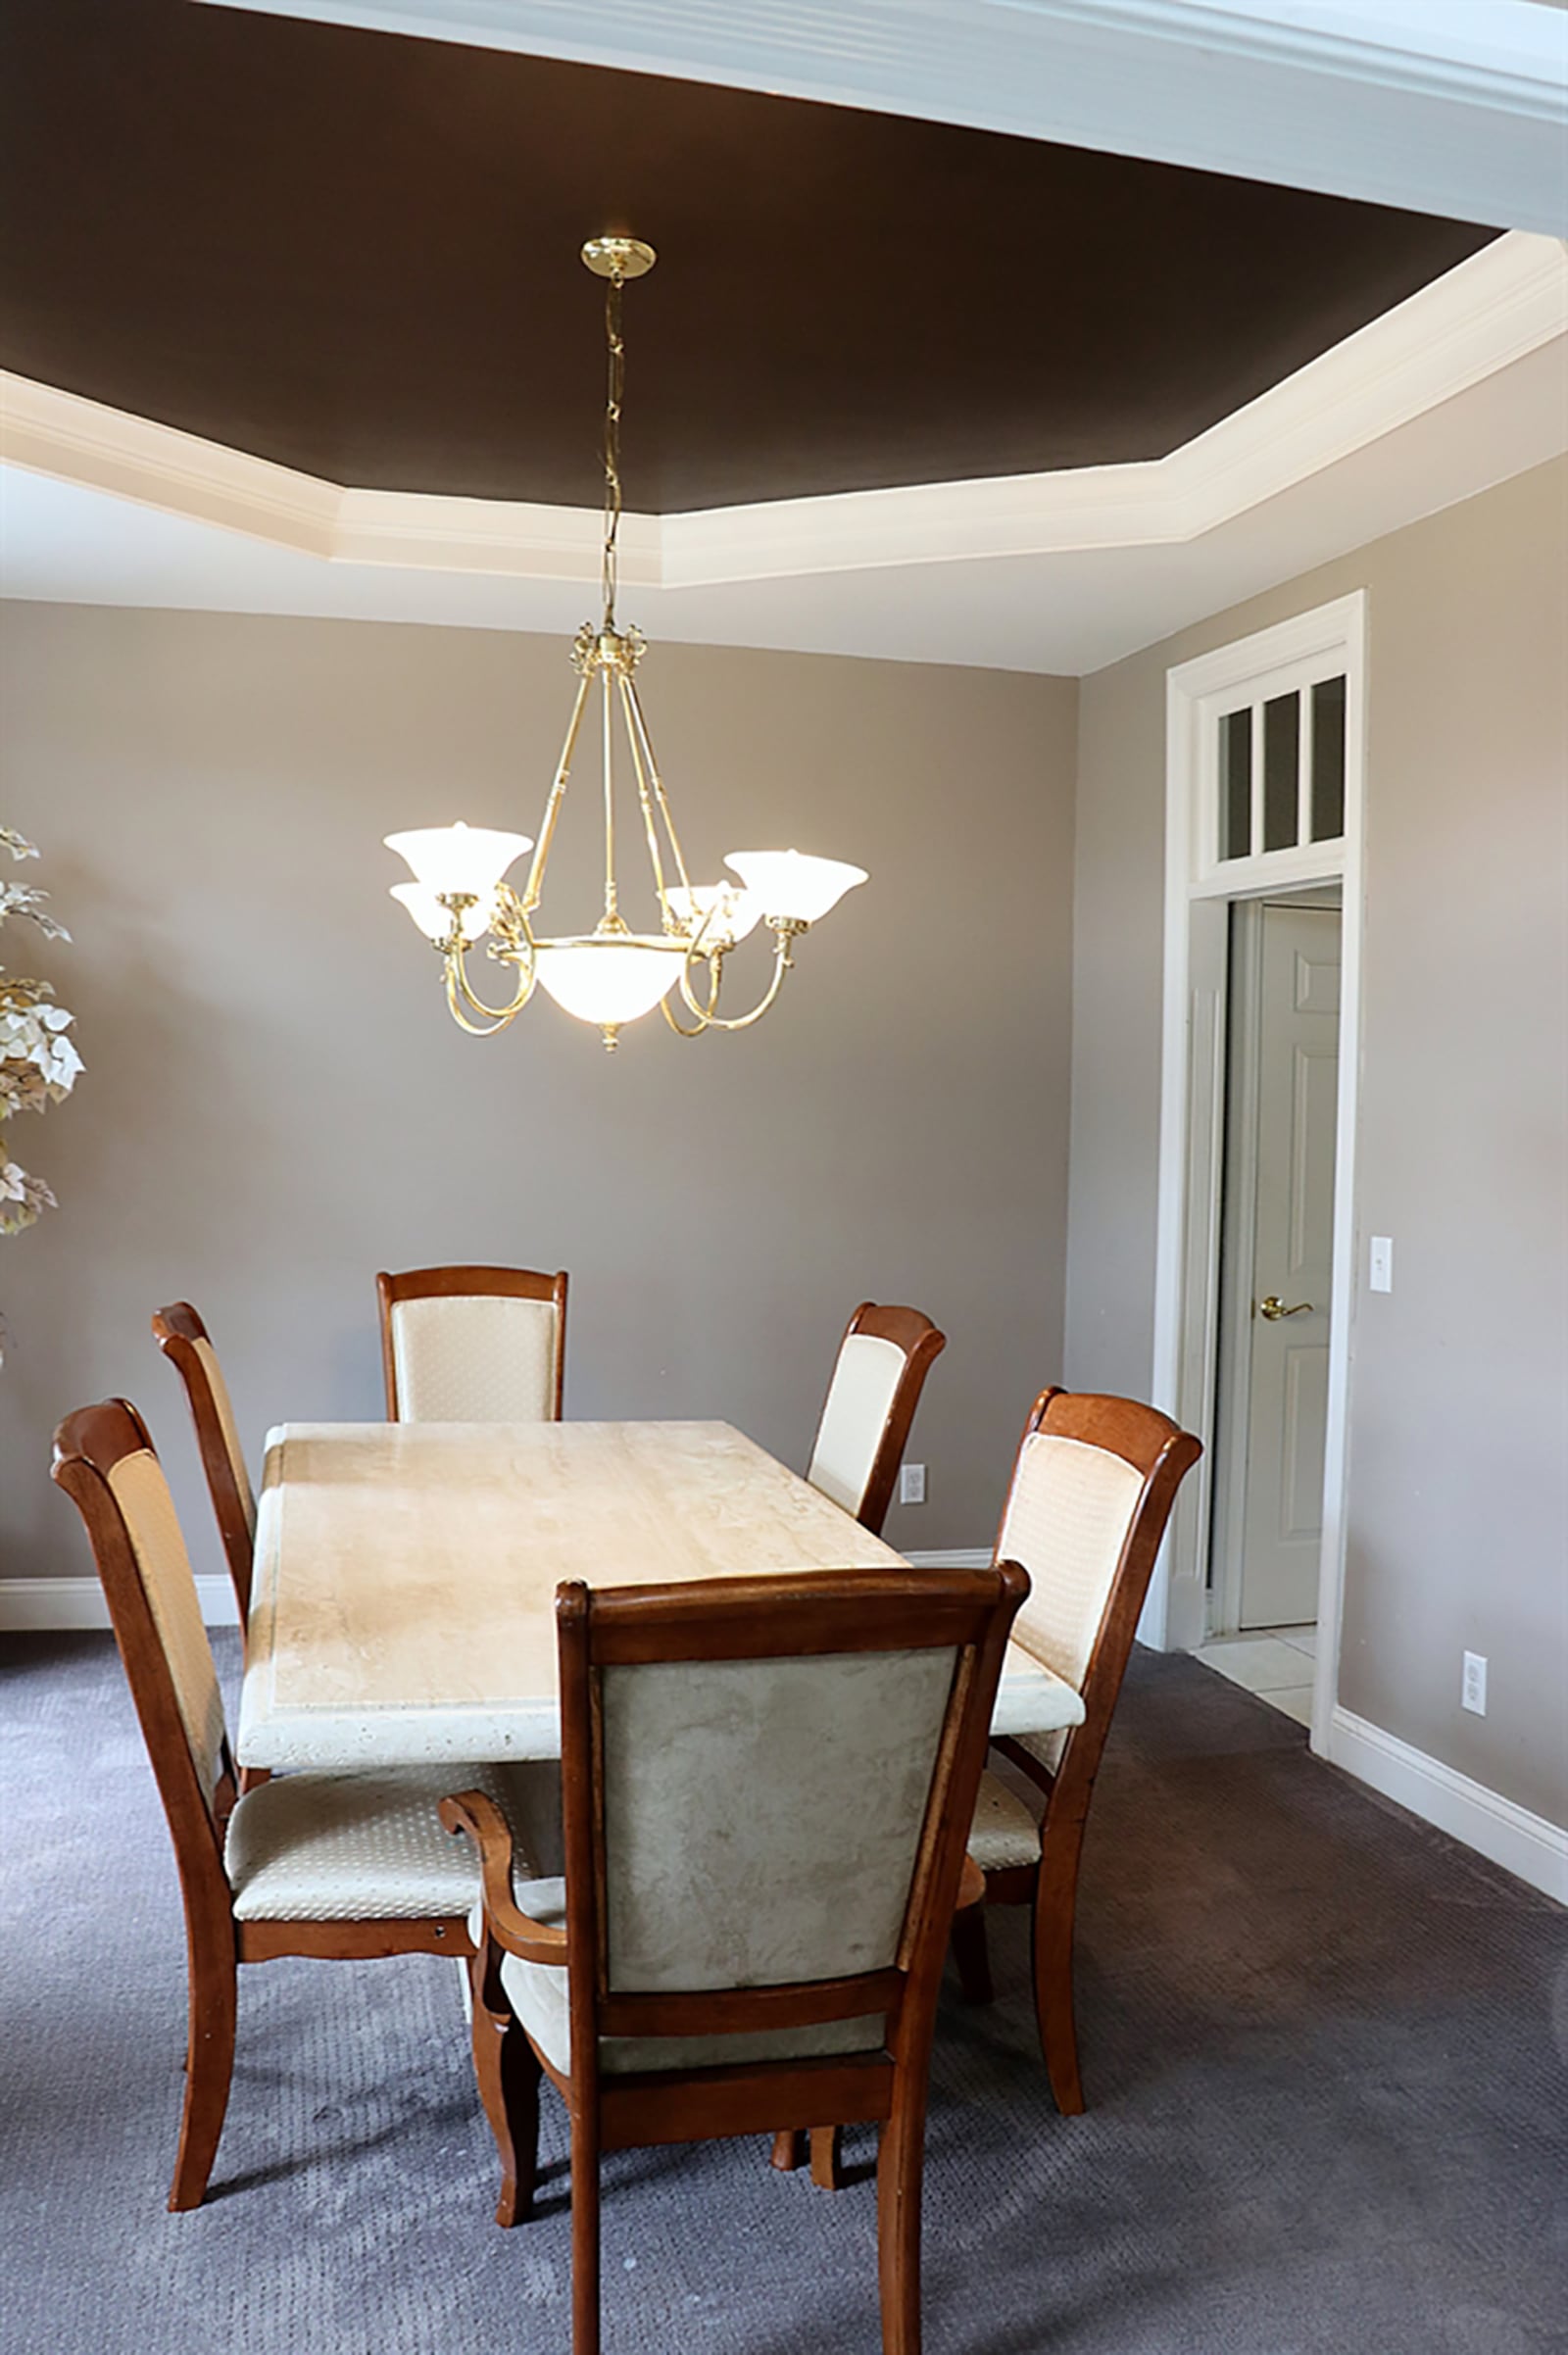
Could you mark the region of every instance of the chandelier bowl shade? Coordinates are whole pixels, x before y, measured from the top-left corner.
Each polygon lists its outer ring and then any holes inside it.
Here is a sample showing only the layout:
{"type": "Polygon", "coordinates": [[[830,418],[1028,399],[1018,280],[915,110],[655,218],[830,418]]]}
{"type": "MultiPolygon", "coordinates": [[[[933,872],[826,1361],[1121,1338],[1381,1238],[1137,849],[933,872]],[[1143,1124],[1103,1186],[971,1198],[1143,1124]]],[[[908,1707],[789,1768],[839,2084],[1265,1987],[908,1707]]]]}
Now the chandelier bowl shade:
{"type": "Polygon", "coordinates": [[[385,846],[404,858],[417,882],[426,892],[470,895],[490,905],[502,876],[516,858],[533,847],[532,837],[508,831],[470,827],[460,821],[450,826],[409,830],[384,837],[385,846]]]}
{"type": "Polygon", "coordinates": [[[612,1031],[651,1011],[665,997],[678,978],[686,954],[683,942],[631,935],[612,937],[595,934],[537,946],[536,958],[539,983],[564,1010],[584,1021],[612,1031]]]}
{"type": "Polygon", "coordinates": [[[725,863],[740,875],[750,895],[769,921],[776,918],[807,926],[826,915],[849,890],[868,880],[867,871],[846,862],[790,852],[738,852],[726,856],[725,863]]]}
{"type": "Polygon", "coordinates": [[[417,881],[389,887],[390,895],[403,906],[422,932],[434,943],[451,938],[455,925],[459,925],[463,942],[469,947],[477,943],[491,927],[494,911],[494,892],[472,896],[472,903],[458,914],[444,904],[436,891],[417,881]]]}

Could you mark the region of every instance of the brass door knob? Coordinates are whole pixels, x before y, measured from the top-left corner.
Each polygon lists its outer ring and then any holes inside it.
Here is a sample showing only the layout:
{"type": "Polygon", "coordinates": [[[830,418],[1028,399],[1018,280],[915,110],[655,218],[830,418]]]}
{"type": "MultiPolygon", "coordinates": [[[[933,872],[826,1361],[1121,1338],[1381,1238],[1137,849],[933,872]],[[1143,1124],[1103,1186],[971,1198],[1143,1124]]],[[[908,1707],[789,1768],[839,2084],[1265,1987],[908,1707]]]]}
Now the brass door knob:
{"type": "Polygon", "coordinates": [[[1258,1311],[1265,1320],[1272,1321],[1301,1313],[1310,1311],[1313,1304],[1309,1302],[1302,1302],[1290,1306],[1285,1305],[1276,1294],[1267,1297],[1258,1303],[1258,1311]]]}

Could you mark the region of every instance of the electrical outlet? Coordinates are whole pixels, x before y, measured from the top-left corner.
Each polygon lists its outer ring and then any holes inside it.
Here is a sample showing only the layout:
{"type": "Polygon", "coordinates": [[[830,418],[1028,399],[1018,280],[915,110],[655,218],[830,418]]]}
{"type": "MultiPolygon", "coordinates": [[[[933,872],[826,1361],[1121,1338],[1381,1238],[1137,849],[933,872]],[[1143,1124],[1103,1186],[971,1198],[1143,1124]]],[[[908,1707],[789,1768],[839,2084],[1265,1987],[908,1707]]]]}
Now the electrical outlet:
{"type": "Polygon", "coordinates": [[[919,1463],[906,1463],[901,1468],[900,1485],[900,1503],[906,1505],[923,1505],[926,1500],[926,1467],[919,1463]]]}
{"type": "Polygon", "coordinates": [[[1487,1677],[1488,1661],[1485,1656],[1466,1651],[1463,1655],[1461,1700],[1463,1708],[1484,1717],[1487,1712],[1487,1677]]]}
{"type": "Polygon", "coordinates": [[[1376,1292],[1393,1293],[1392,1238],[1375,1236],[1370,1239],[1369,1267],[1369,1289],[1376,1292]]]}

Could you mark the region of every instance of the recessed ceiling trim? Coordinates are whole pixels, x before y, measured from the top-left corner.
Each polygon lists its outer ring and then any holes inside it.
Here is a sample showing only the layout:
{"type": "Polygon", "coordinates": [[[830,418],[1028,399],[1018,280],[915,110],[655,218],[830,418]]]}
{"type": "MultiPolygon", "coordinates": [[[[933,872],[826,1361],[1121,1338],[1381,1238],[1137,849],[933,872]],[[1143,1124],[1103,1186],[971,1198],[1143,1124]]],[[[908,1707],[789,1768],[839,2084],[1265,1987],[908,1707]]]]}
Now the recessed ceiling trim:
{"type": "Polygon", "coordinates": [[[1568,89],[1568,46],[1558,12],[1510,0],[206,0],[208,4],[721,83],[1140,156],[1473,221],[1559,234],[1565,224],[1561,142],[1568,89]]]}
{"type": "MultiPolygon", "coordinates": [[[[1166,545],[1194,540],[1378,440],[1568,331],[1568,254],[1558,240],[1514,233],[1499,239],[1196,439],[1157,462],[972,481],[951,482],[622,519],[622,573],[629,586],[685,588],[991,558],[1166,545]]],[[[597,576],[601,529],[596,510],[366,490],[334,484],[21,377],[0,375],[0,458],[9,464],[335,562],[586,583],[597,576]]]]}

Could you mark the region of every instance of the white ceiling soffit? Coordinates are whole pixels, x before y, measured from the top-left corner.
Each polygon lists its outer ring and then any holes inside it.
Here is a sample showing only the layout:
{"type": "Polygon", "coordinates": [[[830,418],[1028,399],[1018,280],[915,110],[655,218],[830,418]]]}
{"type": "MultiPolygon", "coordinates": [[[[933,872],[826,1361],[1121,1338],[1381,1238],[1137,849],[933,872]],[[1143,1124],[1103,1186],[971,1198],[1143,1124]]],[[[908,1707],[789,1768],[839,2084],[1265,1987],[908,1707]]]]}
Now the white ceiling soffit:
{"type": "MultiPolygon", "coordinates": [[[[1568,446],[1568,255],[1557,241],[1510,234],[1190,443],[1159,462],[963,483],[948,483],[622,520],[622,577],[641,624],[663,638],[1048,671],[1089,671],[1194,619],[1547,459],[1568,446]]],[[[14,376],[0,382],[0,586],[12,597],[570,630],[583,616],[598,579],[600,521],[595,511],[347,489],[14,376]]]]}
{"type": "Polygon", "coordinates": [[[1524,0],[210,0],[206,2],[741,86],[1139,156],[1465,220],[1560,235],[1568,224],[1568,22],[1559,9],[1524,0]]]}

